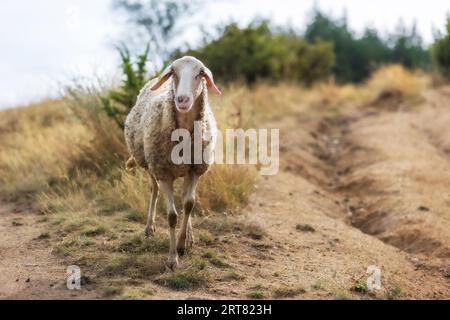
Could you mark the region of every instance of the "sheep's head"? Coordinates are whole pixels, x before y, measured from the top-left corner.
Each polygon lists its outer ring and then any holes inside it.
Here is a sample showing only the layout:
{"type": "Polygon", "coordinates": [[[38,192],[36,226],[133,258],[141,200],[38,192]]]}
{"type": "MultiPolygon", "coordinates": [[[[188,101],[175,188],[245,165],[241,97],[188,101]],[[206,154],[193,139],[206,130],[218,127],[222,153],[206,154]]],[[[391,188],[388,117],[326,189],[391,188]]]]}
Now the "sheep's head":
{"type": "Polygon", "coordinates": [[[176,108],[181,112],[188,112],[192,107],[195,101],[200,95],[203,89],[202,83],[203,79],[206,81],[207,87],[215,93],[220,95],[221,93],[215,84],[213,78],[211,71],[199,60],[190,56],[186,56],[174,61],[171,65],[167,67],[159,78],[157,82],[150,90],[156,90],[171,77],[173,78],[173,86],[176,108]]]}

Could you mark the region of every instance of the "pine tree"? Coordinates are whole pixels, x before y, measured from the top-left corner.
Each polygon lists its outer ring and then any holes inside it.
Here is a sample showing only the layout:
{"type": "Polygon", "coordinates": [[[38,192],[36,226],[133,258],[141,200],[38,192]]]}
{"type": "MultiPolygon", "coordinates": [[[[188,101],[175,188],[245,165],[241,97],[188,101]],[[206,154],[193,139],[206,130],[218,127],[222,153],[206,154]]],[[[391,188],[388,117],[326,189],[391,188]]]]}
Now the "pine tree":
{"type": "Polygon", "coordinates": [[[441,35],[437,35],[436,39],[431,49],[432,58],[435,65],[439,71],[445,78],[450,79],[450,16],[447,19],[447,33],[445,36],[441,35]]]}

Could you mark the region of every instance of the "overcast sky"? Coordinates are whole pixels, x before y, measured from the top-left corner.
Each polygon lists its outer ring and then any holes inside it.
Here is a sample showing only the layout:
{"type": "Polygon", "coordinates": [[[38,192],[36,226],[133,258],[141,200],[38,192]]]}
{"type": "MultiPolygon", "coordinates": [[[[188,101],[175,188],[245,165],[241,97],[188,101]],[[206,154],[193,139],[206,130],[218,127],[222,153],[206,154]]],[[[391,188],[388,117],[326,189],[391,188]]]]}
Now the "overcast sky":
{"type": "MultiPolygon", "coordinates": [[[[111,9],[110,0],[0,0],[0,108],[23,104],[57,94],[60,84],[67,82],[70,77],[77,76],[112,78],[117,77],[118,60],[112,45],[124,36],[123,18],[111,9]]],[[[339,16],[346,10],[350,27],[359,32],[367,25],[376,27],[382,32],[393,30],[400,18],[408,25],[417,21],[419,31],[427,44],[433,40],[433,28],[442,30],[445,22],[446,13],[450,11],[450,0],[380,0],[376,1],[354,0],[277,0],[233,0],[227,1],[223,0],[212,4],[200,14],[192,18],[192,23],[201,23],[208,28],[222,22],[234,20],[245,24],[256,16],[270,18],[277,24],[289,23],[300,30],[304,29],[307,16],[315,2],[326,11],[339,16]]],[[[194,43],[201,38],[194,24],[188,29],[184,38],[190,43],[194,43]]]]}

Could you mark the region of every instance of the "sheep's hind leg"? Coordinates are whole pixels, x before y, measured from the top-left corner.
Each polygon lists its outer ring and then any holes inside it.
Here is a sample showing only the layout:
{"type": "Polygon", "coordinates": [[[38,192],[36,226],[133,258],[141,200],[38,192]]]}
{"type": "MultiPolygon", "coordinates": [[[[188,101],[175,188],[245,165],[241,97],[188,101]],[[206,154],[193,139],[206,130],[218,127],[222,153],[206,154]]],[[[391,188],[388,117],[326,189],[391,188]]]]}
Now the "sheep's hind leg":
{"type": "Polygon", "coordinates": [[[169,258],[167,263],[168,267],[173,270],[177,267],[178,263],[178,256],[176,246],[176,233],[175,229],[177,222],[177,214],[176,209],[174,204],[173,191],[173,181],[160,181],[160,186],[164,196],[168,213],[169,234],[170,238],[169,258]]]}
{"type": "Polygon", "coordinates": [[[177,250],[180,256],[186,254],[186,246],[191,247],[194,241],[191,218],[191,213],[194,206],[196,189],[199,177],[194,172],[190,172],[185,178],[184,182],[183,201],[183,210],[184,212],[183,219],[179,233],[177,246],[177,250]]]}
{"type": "Polygon", "coordinates": [[[152,236],[155,232],[155,224],[156,210],[156,206],[159,188],[156,179],[152,176],[154,175],[148,174],[150,175],[151,187],[151,192],[149,209],[148,213],[147,224],[145,230],[145,236],[148,237],[152,236]]]}
{"type": "Polygon", "coordinates": [[[193,246],[195,242],[194,236],[193,234],[192,221],[192,217],[190,214],[189,218],[187,230],[186,241],[186,246],[189,248],[193,246]]]}

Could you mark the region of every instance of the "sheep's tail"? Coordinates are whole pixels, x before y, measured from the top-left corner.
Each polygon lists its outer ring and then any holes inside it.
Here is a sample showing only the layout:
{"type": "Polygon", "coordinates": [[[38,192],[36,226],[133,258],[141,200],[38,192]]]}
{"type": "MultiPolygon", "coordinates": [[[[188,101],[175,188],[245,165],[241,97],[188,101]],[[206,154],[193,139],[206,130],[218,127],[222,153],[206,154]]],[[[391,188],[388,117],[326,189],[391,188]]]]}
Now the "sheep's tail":
{"type": "Polygon", "coordinates": [[[127,171],[133,172],[135,169],[137,165],[135,158],[132,155],[126,162],[125,167],[127,171]]]}

